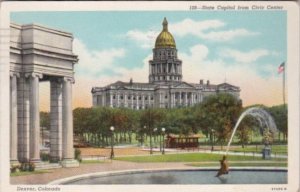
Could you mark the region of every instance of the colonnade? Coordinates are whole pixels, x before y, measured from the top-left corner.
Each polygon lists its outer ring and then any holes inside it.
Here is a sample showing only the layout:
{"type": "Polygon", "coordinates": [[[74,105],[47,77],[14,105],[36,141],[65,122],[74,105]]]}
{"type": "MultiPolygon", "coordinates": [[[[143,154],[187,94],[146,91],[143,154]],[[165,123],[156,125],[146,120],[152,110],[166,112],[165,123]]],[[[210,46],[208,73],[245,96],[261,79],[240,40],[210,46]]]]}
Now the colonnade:
{"type": "MultiPolygon", "coordinates": [[[[24,73],[10,72],[10,104],[11,108],[10,115],[11,124],[10,139],[10,159],[12,163],[23,162],[40,162],[40,117],[39,94],[39,83],[43,78],[43,74],[39,73],[24,73]]],[[[51,95],[50,110],[50,160],[58,162],[58,161],[71,160],[74,158],[73,145],[73,126],[72,103],[72,85],[74,82],[73,78],[67,77],[56,77],[52,76],[47,78],[50,80],[50,91],[51,95]]]]}

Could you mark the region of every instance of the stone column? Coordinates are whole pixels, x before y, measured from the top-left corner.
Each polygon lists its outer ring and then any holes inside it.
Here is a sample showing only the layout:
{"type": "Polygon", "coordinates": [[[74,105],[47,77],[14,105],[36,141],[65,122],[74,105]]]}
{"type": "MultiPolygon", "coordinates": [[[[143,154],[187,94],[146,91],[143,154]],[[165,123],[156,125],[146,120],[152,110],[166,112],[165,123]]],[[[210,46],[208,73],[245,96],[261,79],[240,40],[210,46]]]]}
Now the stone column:
{"type": "Polygon", "coordinates": [[[136,98],[136,107],[138,111],[139,109],[139,101],[138,103],[139,99],[139,95],[137,93],[136,98]]]}
{"type": "Polygon", "coordinates": [[[171,106],[169,107],[174,108],[175,98],[175,93],[172,92],[171,95],[171,106]]]}
{"type": "Polygon", "coordinates": [[[62,164],[65,167],[75,167],[79,166],[79,163],[75,160],[74,159],[73,138],[73,123],[72,102],[72,83],[74,83],[74,79],[72,78],[64,78],[63,84],[62,97],[62,111],[63,129],[62,136],[63,142],[62,150],[63,148],[62,155],[63,159],[62,164]]]}
{"type": "Polygon", "coordinates": [[[161,108],[162,108],[162,94],[163,93],[159,92],[159,100],[158,107],[161,108]]]}
{"type": "Polygon", "coordinates": [[[120,107],[120,93],[117,93],[117,107],[120,107]]]}
{"type": "Polygon", "coordinates": [[[185,92],[185,106],[187,106],[188,102],[187,96],[188,94],[189,93],[185,92]]]}
{"type": "Polygon", "coordinates": [[[18,99],[18,129],[18,158],[20,162],[28,162],[30,158],[29,155],[29,146],[30,126],[30,104],[29,100],[30,96],[30,88],[29,79],[24,76],[20,76],[19,81],[17,81],[17,85],[18,93],[17,95],[18,99]]]}
{"type": "Polygon", "coordinates": [[[52,79],[50,82],[50,161],[55,162],[59,162],[62,158],[62,79],[52,79]]]}
{"type": "Polygon", "coordinates": [[[110,107],[113,107],[113,97],[112,92],[109,92],[110,96],[110,107]]]}
{"type": "Polygon", "coordinates": [[[145,109],[145,97],[143,93],[142,98],[142,109],[145,109]]]}
{"type": "Polygon", "coordinates": [[[37,73],[33,73],[28,76],[30,79],[30,161],[35,162],[39,162],[40,160],[40,147],[39,149],[40,143],[39,141],[40,137],[40,122],[39,101],[39,78],[42,78],[42,75],[37,73]]]}
{"type": "Polygon", "coordinates": [[[180,90],[179,95],[179,103],[181,107],[182,104],[182,92],[180,90]]]}
{"type": "Polygon", "coordinates": [[[134,105],[133,100],[134,94],[132,94],[131,97],[131,108],[134,109],[134,105]]]}
{"type": "Polygon", "coordinates": [[[125,91],[124,96],[124,107],[127,107],[128,106],[127,101],[127,93],[125,91]]]}
{"type": "Polygon", "coordinates": [[[13,164],[18,164],[18,120],[18,116],[17,97],[17,78],[18,74],[14,73],[11,73],[10,76],[10,121],[10,163],[13,164]]]}

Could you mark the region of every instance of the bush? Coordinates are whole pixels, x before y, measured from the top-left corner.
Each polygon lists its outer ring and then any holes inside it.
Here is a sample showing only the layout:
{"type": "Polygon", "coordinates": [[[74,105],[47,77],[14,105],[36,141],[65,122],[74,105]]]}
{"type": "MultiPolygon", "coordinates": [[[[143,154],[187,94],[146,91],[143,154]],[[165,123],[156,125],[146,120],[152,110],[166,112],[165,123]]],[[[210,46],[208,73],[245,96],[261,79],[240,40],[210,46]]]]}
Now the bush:
{"type": "Polygon", "coordinates": [[[18,165],[12,165],[10,169],[11,174],[12,173],[19,172],[20,168],[20,166],[18,165]]]}
{"type": "Polygon", "coordinates": [[[76,160],[78,160],[80,163],[82,160],[81,155],[81,151],[77,148],[76,147],[74,153],[76,154],[74,155],[76,160]]]}
{"type": "Polygon", "coordinates": [[[35,164],[32,162],[28,163],[22,163],[20,167],[19,166],[20,171],[26,172],[24,171],[30,171],[31,172],[35,170],[35,164]]]}
{"type": "Polygon", "coordinates": [[[29,169],[27,169],[31,172],[35,170],[35,164],[31,162],[29,164],[29,169]]]}

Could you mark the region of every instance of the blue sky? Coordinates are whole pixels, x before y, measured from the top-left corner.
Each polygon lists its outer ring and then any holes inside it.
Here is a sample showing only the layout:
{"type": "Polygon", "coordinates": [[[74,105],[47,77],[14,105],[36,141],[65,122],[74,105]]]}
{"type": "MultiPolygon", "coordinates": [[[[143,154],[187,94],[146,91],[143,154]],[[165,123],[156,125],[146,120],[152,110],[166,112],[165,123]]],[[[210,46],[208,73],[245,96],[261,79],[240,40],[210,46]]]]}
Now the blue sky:
{"type": "Polygon", "coordinates": [[[121,11],[117,12],[109,11],[95,12],[24,12],[12,13],[11,18],[12,22],[20,24],[35,23],[73,33],[74,37],[74,52],[79,55],[80,60],[75,70],[77,79],[82,79],[77,88],[83,87],[102,86],[118,79],[126,81],[131,77],[136,81],[147,81],[148,72],[147,63],[151,56],[157,34],[161,31],[163,18],[167,17],[169,24],[169,31],[174,35],[180,59],[183,59],[183,79],[188,82],[199,82],[199,79],[209,79],[213,83],[218,84],[225,80],[232,84],[240,86],[242,90],[241,95],[246,104],[262,103],[267,105],[280,104],[280,85],[281,77],[277,73],[277,67],[286,59],[287,45],[286,22],[287,16],[285,11],[210,11],[201,12],[185,11],[168,11],[164,12],[150,11],[121,11]],[[258,94],[259,98],[253,99],[248,98],[250,90],[264,93],[258,94]]]}

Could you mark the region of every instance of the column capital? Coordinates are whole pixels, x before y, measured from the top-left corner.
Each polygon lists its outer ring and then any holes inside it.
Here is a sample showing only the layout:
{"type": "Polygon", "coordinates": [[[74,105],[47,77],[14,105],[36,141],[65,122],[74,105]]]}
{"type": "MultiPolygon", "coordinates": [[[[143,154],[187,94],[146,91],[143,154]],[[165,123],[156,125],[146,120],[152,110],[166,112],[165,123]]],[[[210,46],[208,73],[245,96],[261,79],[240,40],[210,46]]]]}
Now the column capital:
{"type": "Polygon", "coordinates": [[[64,82],[69,81],[73,84],[74,82],[75,84],[75,79],[72,77],[63,77],[63,81],[66,81],[64,82]]]}
{"type": "Polygon", "coordinates": [[[30,77],[38,77],[39,79],[43,78],[43,74],[34,72],[30,72],[32,73],[25,73],[25,77],[27,78],[30,77]]]}
{"type": "Polygon", "coordinates": [[[10,72],[10,77],[16,76],[18,79],[20,77],[20,73],[19,72],[11,71],[10,72]]]}

